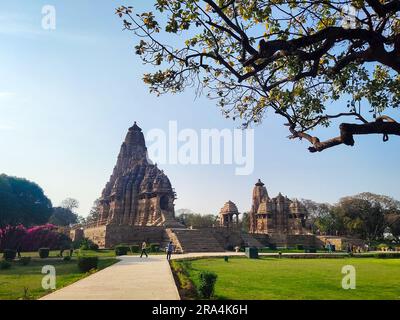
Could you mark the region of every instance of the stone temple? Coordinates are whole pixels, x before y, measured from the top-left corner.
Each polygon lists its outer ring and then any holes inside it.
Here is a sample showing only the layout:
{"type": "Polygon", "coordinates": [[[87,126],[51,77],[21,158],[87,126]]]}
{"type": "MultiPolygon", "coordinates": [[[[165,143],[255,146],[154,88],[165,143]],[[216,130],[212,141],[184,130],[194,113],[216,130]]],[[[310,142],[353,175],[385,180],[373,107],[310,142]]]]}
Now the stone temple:
{"type": "Polygon", "coordinates": [[[176,197],[175,193],[168,178],[163,171],[149,161],[147,155],[147,149],[142,131],[135,123],[129,130],[121,147],[117,162],[109,181],[106,185],[102,193],[100,200],[100,218],[98,225],[150,226],[174,226],[178,225],[174,218],[174,201],[176,197]]]}
{"type": "Polygon", "coordinates": [[[171,240],[174,244],[177,252],[219,252],[239,246],[246,246],[263,247],[273,244],[279,246],[291,246],[300,244],[310,246],[318,246],[318,239],[305,229],[307,216],[305,210],[298,201],[290,200],[280,194],[275,198],[270,198],[264,184],[259,180],[255,185],[252,196],[252,204],[249,214],[250,229],[248,233],[241,230],[238,207],[231,201],[226,202],[220,212],[219,224],[211,228],[194,229],[185,227],[175,219],[174,202],[176,198],[176,194],[167,175],[148,159],[147,150],[142,129],[135,123],[128,131],[120,149],[116,164],[111,175],[102,192],[99,201],[99,220],[91,224],[74,226],[71,230],[71,238],[75,240],[85,237],[98,244],[100,248],[111,248],[119,244],[139,244],[143,241],[150,243],[156,243],[163,247],[171,240]]]}
{"type": "Polygon", "coordinates": [[[306,223],[307,214],[306,210],[298,200],[291,200],[281,194],[274,198],[269,198],[267,190],[261,180],[258,180],[253,190],[252,205],[249,216],[251,233],[268,234],[271,236],[284,234],[289,235],[298,235],[307,234],[306,223]]]}

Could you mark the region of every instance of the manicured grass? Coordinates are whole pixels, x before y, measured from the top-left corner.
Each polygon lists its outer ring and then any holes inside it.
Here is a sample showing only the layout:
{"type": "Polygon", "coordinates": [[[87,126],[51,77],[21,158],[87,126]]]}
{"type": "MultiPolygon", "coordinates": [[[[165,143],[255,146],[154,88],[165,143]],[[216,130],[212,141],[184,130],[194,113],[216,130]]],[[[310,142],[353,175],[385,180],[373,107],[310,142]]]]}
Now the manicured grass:
{"type": "Polygon", "coordinates": [[[187,262],[177,261],[195,285],[197,285],[200,271],[214,271],[218,276],[215,291],[215,299],[242,299],[255,300],[282,299],[307,300],[316,299],[320,300],[341,299],[351,300],[366,299],[379,299],[400,300],[400,259],[352,258],[330,259],[292,259],[262,258],[258,259],[230,258],[228,263],[221,258],[212,258],[194,260],[187,262]],[[344,276],[341,272],[344,265],[353,265],[356,270],[356,290],[346,290],[342,289],[341,283],[344,276]]]}
{"type": "MultiPolygon", "coordinates": [[[[7,270],[0,270],[0,300],[12,300],[28,298],[31,299],[36,299],[51,292],[49,292],[43,289],[41,283],[44,276],[41,272],[44,265],[51,265],[55,267],[56,271],[56,282],[57,290],[76,281],[88,275],[89,274],[81,273],[77,266],[76,258],[74,257],[71,261],[67,262],[60,259],[53,258],[43,259],[33,259],[29,265],[25,266],[20,265],[18,262],[13,262],[11,268],[7,270]],[[25,296],[25,289],[28,289],[27,296],[25,296]]],[[[103,258],[105,257],[99,259],[98,270],[103,269],[118,261],[116,258],[103,258]]],[[[24,257],[29,255],[23,254],[24,257]]]]}

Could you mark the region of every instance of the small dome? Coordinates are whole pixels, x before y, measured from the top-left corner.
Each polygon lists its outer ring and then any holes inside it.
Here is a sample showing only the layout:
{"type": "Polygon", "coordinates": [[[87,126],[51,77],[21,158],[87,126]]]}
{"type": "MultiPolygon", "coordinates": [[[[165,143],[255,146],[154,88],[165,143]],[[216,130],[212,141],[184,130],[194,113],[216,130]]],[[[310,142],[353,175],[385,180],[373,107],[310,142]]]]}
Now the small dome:
{"type": "Polygon", "coordinates": [[[263,184],[259,178],[258,181],[255,185],[256,186],[264,186],[264,182],[263,184]]]}
{"type": "Polygon", "coordinates": [[[236,204],[231,201],[229,201],[224,204],[223,208],[221,208],[220,213],[221,214],[237,214],[239,213],[236,204]]]}

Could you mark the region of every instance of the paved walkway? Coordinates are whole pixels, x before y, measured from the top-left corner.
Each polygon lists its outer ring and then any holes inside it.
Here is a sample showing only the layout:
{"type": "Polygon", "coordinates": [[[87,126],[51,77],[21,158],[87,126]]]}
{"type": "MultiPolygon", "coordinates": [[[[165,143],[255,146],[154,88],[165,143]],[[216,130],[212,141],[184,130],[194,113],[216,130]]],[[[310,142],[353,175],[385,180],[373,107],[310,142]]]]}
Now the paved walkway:
{"type": "Polygon", "coordinates": [[[134,256],[127,256],[119,257],[121,261],[92,275],[54,292],[42,298],[42,300],[179,300],[180,298],[168,263],[163,255],[161,256],[149,256],[149,258],[141,258],[134,256]]]}

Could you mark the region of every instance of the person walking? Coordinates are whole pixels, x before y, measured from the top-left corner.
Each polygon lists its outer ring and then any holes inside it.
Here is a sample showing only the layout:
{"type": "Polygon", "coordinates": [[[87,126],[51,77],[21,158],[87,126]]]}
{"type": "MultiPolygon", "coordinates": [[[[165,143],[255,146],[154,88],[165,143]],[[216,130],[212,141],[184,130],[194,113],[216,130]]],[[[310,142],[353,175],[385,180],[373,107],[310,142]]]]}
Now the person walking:
{"type": "Polygon", "coordinates": [[[147,249],[147,243],[144,241],[143,240],[142,247],[140,258],[142,258],[143,254],[147,255],[146,256],[146,258],[148,258],[147,249]]]}
{"type": "Polygon", "coordinates": [[[174,249],[174,247],[172,241],[170,241],[166,249],[167,249],[167,260],[170,260],[171,258],[172,253],[174,249]]]}

